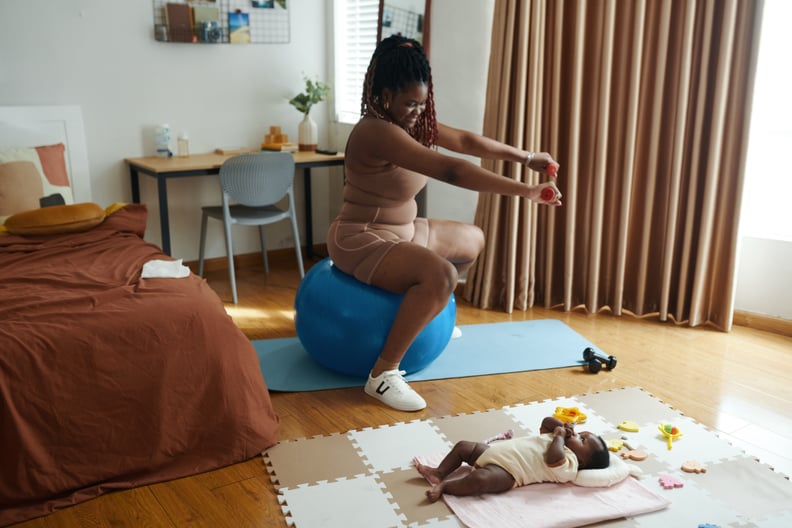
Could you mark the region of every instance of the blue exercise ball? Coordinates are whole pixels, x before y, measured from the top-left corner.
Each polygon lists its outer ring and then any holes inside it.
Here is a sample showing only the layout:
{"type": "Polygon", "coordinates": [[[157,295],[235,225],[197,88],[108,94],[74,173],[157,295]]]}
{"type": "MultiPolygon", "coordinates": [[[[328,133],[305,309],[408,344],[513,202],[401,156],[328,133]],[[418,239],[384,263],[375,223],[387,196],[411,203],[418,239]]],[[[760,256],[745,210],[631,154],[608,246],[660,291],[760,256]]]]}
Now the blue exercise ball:
{"type": "MultiPolygon", "coordinates": [[[[328,257],[310,268],[298,287],[295,300],[295,325],[300,342],[311,357],[325,367],[342,374],[360,377],[367,377],[382,349],[403,296],[362,283],[355,278],[337,269],[328,257]]],[[[425,368],[441,354],[449,342],[455,325],[456,315],[455,299],[452,293],[447,305],[421,332],[405,354],[399,368],[409,374],[425,368]]]]}

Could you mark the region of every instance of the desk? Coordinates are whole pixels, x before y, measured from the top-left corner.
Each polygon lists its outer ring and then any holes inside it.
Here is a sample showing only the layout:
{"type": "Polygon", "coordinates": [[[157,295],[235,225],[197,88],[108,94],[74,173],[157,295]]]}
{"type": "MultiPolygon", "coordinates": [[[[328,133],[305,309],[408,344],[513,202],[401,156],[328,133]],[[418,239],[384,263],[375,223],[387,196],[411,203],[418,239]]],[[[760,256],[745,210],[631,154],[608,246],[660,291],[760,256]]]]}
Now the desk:
{"type": "MultiPolygon", "coordinates": [[[[139,175],[142,174],[156,178],[160,217],[160,226],[163,251],[169,255],[171,251],[167,191],[167,179],[174,178],[217,175],[223,162],[236,154],[222,154],[210,153],[193,155],[186,157],[173,157],[169,158],[149,157],[127,158],[123,160],[129,165],[132,196],[133,203],[140,203],[140,190],[139,175]]],[[[318,167],[341,166],[344,162],[344,154],[328,155],[318,154],[314,152],[294,152],[295,167],[303,170],[305,197],[306,250],[308,258],[313,258],[312,198],[311,193],[311,168],[318,167]]]]}

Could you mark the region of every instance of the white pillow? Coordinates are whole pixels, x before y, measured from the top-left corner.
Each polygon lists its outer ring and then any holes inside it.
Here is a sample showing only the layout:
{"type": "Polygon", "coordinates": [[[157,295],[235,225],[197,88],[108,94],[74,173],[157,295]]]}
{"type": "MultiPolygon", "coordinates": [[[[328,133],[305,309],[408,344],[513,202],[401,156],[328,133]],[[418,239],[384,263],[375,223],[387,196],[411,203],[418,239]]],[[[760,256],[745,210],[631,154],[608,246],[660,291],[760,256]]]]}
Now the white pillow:
{"type": "Polygon", "coordinates": [[[626,462],[619,456],[611,452],[609,467],[601,469],[587,469],[579,470],[577,476],[572,482],[578,486],[587,487],[609,487],[622,481],[631,475],[637,477],[642,474],[642,470],[634,464],[630,464],[626,462]]]}

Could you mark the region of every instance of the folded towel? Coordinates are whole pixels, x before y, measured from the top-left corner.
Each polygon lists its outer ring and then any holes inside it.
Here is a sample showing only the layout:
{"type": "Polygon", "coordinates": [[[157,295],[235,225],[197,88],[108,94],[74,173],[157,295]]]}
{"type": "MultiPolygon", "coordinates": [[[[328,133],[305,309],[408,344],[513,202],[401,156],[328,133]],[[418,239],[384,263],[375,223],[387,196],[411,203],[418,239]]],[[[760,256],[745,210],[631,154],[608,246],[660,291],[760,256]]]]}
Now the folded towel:
{"type": "Polygon", "coordinates": [[[141,278],[184,278],[190,276],[190,269],[182,264],[182,259],[172,261],[160,260],[152,260],[147,262],[143,265],[141,278]]]}

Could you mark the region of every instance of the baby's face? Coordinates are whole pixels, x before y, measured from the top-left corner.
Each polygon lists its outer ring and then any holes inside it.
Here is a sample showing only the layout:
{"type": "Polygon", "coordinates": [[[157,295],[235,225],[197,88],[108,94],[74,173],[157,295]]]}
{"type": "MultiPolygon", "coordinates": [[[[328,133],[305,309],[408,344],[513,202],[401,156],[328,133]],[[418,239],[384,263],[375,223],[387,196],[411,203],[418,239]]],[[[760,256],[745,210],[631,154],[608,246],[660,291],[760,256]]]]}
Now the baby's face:
{"type": "Polygon", "coordinates": [[[590,463],[593,453],[604,448],[599,436],[586,430],[579,433],[574,432],[565,438],[565,445],[577,456],[579,467],[582,469],[587,467],[590,463]]]}

